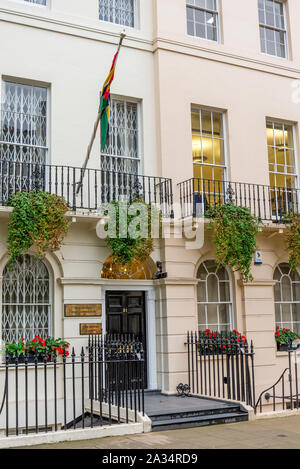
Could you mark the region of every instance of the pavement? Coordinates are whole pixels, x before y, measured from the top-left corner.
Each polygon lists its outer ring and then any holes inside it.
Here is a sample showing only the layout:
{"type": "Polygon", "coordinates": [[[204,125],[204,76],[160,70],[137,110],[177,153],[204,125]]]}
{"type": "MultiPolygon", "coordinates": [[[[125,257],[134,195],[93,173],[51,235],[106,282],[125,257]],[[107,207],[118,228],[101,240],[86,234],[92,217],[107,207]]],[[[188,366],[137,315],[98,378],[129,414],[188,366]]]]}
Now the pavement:
{"type": "Polygon", "coordinates": [[[93,440],[40,445],[29,448],[40,449],[143,449],[253,449],[300,449],[300,416],[292,416],[288,417],[284,417],[229,424],[187,429],[166,431],[162,432],[116,437],[111,437],[93,440]]]}

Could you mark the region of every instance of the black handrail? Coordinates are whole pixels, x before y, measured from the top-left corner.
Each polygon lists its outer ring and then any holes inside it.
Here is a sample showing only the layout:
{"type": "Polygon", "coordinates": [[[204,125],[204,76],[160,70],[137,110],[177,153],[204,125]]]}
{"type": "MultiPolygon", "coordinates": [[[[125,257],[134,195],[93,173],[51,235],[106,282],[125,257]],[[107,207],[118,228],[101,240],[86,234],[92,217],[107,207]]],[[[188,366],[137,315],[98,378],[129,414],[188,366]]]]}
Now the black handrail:
{"type": "Polygon", "coordinates": [[[276,396],[275,392],[275,388],[278,384],[278,383],[282,382],[283,390],[284,388],[284,377],[287,371],[289,371],[289,368],[286,368],[283,372],[280,377],[274,384],[263,391],[261,392],[255,405],[254,408],[255,413],[257,413],[258,404],[260,407],[260,412],[262,412],[262,399],[265,394],[266,401],[267,400],[268,400],[272,397],[273,397],[273,409],[275,405],[274,400],[277,399],[282,399],[283,409],[284,411],[284,401],[287,399],[291,398],[291,395],[287,396],[284,395],[284,392],[282,396],[276,396]],[[272,396],[268,396],[267,394],[269,390],[273,390],[273,396],[272,396]]]}
{"type": "Polygon", "coordinates": [[[2,402],[0,408],[0,416],[2,412],[4,407],[5,402],[7,395],[7,375],[6,373],[5,379],[4,390],[2,402]]]}
{"type": "Polygon", "coordinates": [[[289,401],[290,410],[293,410],[294,407],[299,408],[300,406],[300,399],[298,377],[298,367],[297,356],[296,356],[298,348],[294,348],[290,339],[287,344],[288,360],[288,366],[282,373],[276,382],[261,392],[254,408],[256,414],[258,407],[262,413],[263,409],[263,396],[268,401],[272,400],[272,405],[273,411],[276,411],[278,405],[282,405],[282,410],[288,410],[287,404],[289,401]],[[285,376],[288,371],[288,382],[286,383],[288,390],[286,392],[285,381],[285,376]],[[291,357],[293,352],[295,355],[295,361],[293,367],[291,357]],[[277,386],[280,385],[280,392],[278,391],[277,386]],[[271,395],[267,392],[272,390],[271,395]]]}

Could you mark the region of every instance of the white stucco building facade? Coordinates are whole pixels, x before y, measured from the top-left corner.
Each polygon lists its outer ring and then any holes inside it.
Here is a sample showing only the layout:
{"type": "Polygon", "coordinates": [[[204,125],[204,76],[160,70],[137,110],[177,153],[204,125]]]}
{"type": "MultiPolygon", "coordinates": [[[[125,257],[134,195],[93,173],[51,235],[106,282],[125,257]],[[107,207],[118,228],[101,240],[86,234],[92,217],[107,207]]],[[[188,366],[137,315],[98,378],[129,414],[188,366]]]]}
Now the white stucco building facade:
{"type": "MultiPolygon", "coordinates": [[[[179,383],[187,380],[186,332],[200,328],[238,329],[254,341],[256,349],[256,381],[259,391],[276,381],[287,357],[277,352],[274,337],[275,324],[286,325],[298,330],[300,297],[275,298],[274,292],[281,273],[294,285],[300,280],[286,271],[288,259],[284,242],[284,228],[279,222],[275,186],[291,190],[286,203],[295,203],[294,194],[298,187],[300,106],[297,91],[300,74],[299,1],[214,0],[210,1],[162,0],[103,1],[93,0],[62,0],[34,1],[0,0],[0,34],[1,116],[0,161],[5,162],[37,163],[52,167],[48,171],[70,202],[70,229],[60,251],[48,254],[45,260],[43,307],[35,303],[35,314],[45,317],[40,329],[56,337],[63,337],[78,350],[86,344],[87,337],[80,334],[80,324],[102,324],[102,332],[133,332],[121,328],[122,314],[136,308],[147,351],[147,388],[173,393],[179,383]],[[257,192],[270,195],[267,209],[259,203],[265,225],[256,240],[263,256],[263,265],[253,266],[253,283],[243,284],[238,273],[229,271],[221,281],[226,299],[201,297],[200,282],[208,282],[209,272],[215,273],[215,250],[207,231],[202,249],[186,249],[186,240],[173,237],[156,241],[152,257],[142,271],[131,278],[104,278],[103,271],[111,253],[95,231],[100,218],[95,209],[101,204],[101,171],[173,179],[175,222],[181,218],[182,193],[178,184],[192,179],[198,186],[181,186],[182,191],[187,190],[192,207],[203,180],[249,184],[251,202],[257,192]],[[91,193],[91,199],[80,194],[74,199],[73,177],[78,178],[85,156],[99,105],[99,95],[123,29],[126,35],[119,58],[112,88],[112,122],[109,145],[101,156],[100,139],[96,138],[89,163],[89,183],[84,187],[91,193]],[[102,305],[102,317],[65,317],[65,305],[102,305]],[[163,270],[168,273],[168,279],[154,280],[157,260],[163,262],[163,270]],[[115,301],[119,302],[119,318],[110,322],[110,309],[115,301]]],[[[11,298],[5,267],[8,261],[6,238],[10,209],[3,205],[0,209],[0,328],[3,342],[8,331],[15,340],[18,328],[11,319],[19,304],[26,305],[26,298],[15,304],[11,298]]],[[[153,198],[162,180],[149,179],[153,198]]],[[[105,180],[106,196],[115,184],[109,178],[105,180]]],[[[163,201],[172,204],[171,184],[163,201]]],[[[239,190],[233,185],[233,197],[238,204],[239,190]]],[[[30,326],[23,326],[30,336],[30,326]]],[[[2,182],[2,196],[6,190],[2,182]]]]}

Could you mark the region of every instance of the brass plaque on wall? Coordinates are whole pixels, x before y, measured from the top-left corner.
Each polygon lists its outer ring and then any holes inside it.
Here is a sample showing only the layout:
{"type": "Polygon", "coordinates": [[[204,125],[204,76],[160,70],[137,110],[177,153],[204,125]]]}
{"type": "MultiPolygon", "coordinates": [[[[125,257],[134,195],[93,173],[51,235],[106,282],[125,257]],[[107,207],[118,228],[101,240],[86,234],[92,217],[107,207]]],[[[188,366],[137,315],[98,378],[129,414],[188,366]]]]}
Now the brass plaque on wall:
{"type": "Polygon", "coordinates": [[[101,334],[102,332],[102,324],[80,324],[80,335],[94,335],[101,334]]]}
{"type": "Polygon", "coordinates": [[[70,305],[68,304],[66,305],[65,306],[65,317],[101,317],[102,315],[102,305],[100,304],[74,304],[70,305]]]}

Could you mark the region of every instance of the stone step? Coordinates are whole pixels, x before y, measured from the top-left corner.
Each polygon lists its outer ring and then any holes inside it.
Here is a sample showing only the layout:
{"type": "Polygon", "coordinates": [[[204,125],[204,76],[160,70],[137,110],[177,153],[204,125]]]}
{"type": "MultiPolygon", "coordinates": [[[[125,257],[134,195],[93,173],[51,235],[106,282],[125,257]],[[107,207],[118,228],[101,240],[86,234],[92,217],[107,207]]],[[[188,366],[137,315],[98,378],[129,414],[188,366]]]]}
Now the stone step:
{"type": "Polygon", "coordinates": [[[148,417],[154,422],[161,420],[167,420],[183,418],[187,418],[218,415],[220,414],[239,413],[241,408],[237,405],[232,406],[225,406],[223,407],[219,406],[215,408],[194,410],[185,411],[184,408],[180,410],[174,411],[168,411],[164,412],[160,411],[155,411],[147,412],[148,417]]]}
{"type": "Polygon", "coordinates": [[[185,417],[174,419],[157,420],[152,422],[152,432],[168,430],[188,428],[205,426],[223,424],[239,422],[248,420],[248,413],[244,412],[229,412],[227,413],[222,413],[211,415],[207,415],[191,417],[185,417]]]}

